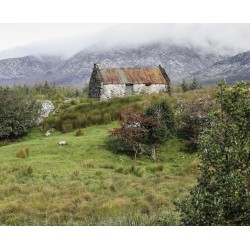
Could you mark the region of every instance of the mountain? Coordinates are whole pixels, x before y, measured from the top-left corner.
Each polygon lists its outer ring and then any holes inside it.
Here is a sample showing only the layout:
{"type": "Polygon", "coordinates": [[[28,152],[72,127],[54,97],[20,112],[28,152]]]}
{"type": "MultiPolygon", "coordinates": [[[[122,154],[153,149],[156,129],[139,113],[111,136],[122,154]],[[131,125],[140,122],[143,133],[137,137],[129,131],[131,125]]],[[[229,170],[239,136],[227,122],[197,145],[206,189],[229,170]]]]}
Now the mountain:
{"type": "Polygon", "coordinates": [[[44,76],[45,72],[47,72],[56,65],[61,62],[60,57],[42,56],[39,58],[32,56],[28,56],[24,57],[18,58],[13,58],[0,60],[0,84],[8,85],[12,85],[16,83],[35,83],[40,81],[44,81],[44,76]]]}
{"type": "MultiPolygon", "coordinates": [[[[249,81],[250,79],[250,51],[246,51],[248,52],[238,54],[232,57],[230,57],[224,60],[219,61],[208,67],[194,73],[195,77],[202,83],[204,83],[209,84],[214,83],[222,79],[226,79],[227,81],[232,83],[238,81],[244,80],[249,81]]],[[[189,80],[191,80],[191,77],[189,77],[189,80]]]]}
{"type": "Polygon", "coordinates": [[[164,67],[170,78],[173,83],[179,81],[185,75],[189,75],[196,71],[206,68],[218,61],[226,58],[224,56],[213,53],[208,53],[207,51],[189,46],[180,46],[167,44],[155,43],[131,48],[121,47],[105,48],[95,45],[83,50],[66,60],[56,57],[38,57],[30,56],[19,58],[15,58],[0,60],[0,84],[27,83],[34,83],[44,81],[56,81],[57,84],[70,84],[83,86],[89,81],[93,66],[93,63],[97,62],[101,63],[102,67],[156,67],[160,64],[164,67]]]}
{"type": "Polygon", "coordinates": [[[88,83],[93,67],[93,63],[98,62],[100,63],[102,67],[156,67],[160,64],[164,67],[172,82],[175,82],[181,78],[181,76],[189,74],[193,72],[207,67],[220,60],[225,58],[224,56],[208,53],[205,52],[196,48],[179,46],[164,44],[151,44],[133,48],[101,48],[97,46],[93,46],[78,53],[54,68],[50,73],[58,83],[72,83],[70,84],[84,83],[88,83]]]}

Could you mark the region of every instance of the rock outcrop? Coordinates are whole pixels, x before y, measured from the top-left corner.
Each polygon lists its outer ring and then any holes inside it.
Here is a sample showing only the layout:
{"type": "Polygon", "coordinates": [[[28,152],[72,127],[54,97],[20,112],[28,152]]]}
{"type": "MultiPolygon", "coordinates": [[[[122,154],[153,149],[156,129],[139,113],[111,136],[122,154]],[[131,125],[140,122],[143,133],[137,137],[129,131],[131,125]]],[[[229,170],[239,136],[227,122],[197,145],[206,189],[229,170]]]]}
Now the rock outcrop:
{"type": "Polygon", "coordinates": [[[50,100],[44,100],[46,101],[41,101],[42,105],[40,113],[40,116],[37,121],[37,124],[40,124],[43,120],[44,118],[48,117],[50,112],[54,110],[55,108],[53,104],[50,100]]]}

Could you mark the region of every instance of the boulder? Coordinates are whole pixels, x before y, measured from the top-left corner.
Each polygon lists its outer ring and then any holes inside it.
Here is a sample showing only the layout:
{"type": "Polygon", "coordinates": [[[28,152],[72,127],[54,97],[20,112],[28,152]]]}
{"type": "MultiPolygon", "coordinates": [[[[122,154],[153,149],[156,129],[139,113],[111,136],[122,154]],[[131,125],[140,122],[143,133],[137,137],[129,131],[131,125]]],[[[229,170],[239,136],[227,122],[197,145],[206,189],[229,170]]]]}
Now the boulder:
{"type": "Polygon", "coordinates": [[[59,144],[61,146],[67,145],[67,142],[65,141],[60,141],[59,144]]]}
{"type": "Polygon", "coordinates": [[[48,130],[45,134],[46,138],[47,137],[51,135],[51,132],[48,130]]]}
{"type": "Polygon", "coordinates": [[[40,116],[37,121],[38,125],[39,124],[43,121],[44,118],[48,117],[50,112],[54,110],[55,107],[54,107],[53,103],[49,100],[44,100],[46,101],[41,101],[42,105],[41,106],[40,116]]]}

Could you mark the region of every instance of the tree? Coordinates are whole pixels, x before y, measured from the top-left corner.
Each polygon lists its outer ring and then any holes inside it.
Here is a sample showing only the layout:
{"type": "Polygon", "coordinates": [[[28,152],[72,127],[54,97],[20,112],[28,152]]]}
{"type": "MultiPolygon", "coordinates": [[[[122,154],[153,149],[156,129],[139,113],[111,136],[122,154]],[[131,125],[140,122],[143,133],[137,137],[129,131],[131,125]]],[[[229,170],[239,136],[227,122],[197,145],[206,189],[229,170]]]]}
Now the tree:
{"type": "Polygon", "coordinates": [[[16,90],[11,90],[10,88],[0,87],[0,139],[14,139],[19,137],[27,133],[28,129],[32,127],[36,123],[41,108],[41,104],[34,100],[30,100],[26,98],[16,90]]]}
{"type": "Polygon", "coordinates": [[[210,119],[209,110],[214,106],[214,102],[210,98],[206,97],[201,97],[191,101],[179,101],[178,104],[179,113],[176,124],[178,134],[181,138],[185,140],[186,149],[189,151],[197,151],[199,144],[199,137],[205,128],[206,125],[209,124],[210,119]]]}
{"type": "Polygon", "coordinates": [[[238,83],[231,88],[227,87],[226,83],[223,81],[218,84],[219,90],[215,100],[220,104],[220,108],[211,112],[211,123],[207,129],[201,137],[200,151],[202,163],[200,168],[201,174],[197,185],[185,199],[177,204],[182,214],[182,222],[186,225],[250,225],[250,176],[249,153],[249,127],[250,123],[249,86],[244,82],[238,83]]]}
{"type": "Polygon", "coordinates": [[[181,88],[183,92],[185,92],[189,90],[189,84],[183,79],[180,85],[181,88]]]}
{"type": "Polygon", "coordinates": [[[142,114],[137,112],[134,108],[129,108],[121,111],[121,118],[119,122],[121,128],[116,128],[110,131],[110,136],[118,138],[118,145],[119,149],[124,150],[132,150],[134,160],[136,160],[138,154],[142,154],[142,153],[146,152],[145,143],[145,138],[146,138],[150,128],[159,126],[158,122],[151,118],[145,118],[142,114]]]}
{"type": "Polygon", "coordinates": [[[193,90],[201,88],[201,86],[197,79],[196,79],[194,75],[193,80],[193,81],[190,85],[189,87],[191,91],[192,90],[193,90]]]}
{"type": "Polygon", "coordinates": [[[146,144],[149,144],[151,148],[151,158],[154,162],[156,159],[156,146],[157,144],[161,144],[167,141],[172,135],[174,131],[174,117],[173,112],[170,105],[165,101],[157,103],[156,103],[147,108],[145,112],[145,116],[146,118],[150,118],[158,122],[159,126],[154,126],[148,125],[150,126],[146,127],[148,131],[146,139],[146,144]]]}

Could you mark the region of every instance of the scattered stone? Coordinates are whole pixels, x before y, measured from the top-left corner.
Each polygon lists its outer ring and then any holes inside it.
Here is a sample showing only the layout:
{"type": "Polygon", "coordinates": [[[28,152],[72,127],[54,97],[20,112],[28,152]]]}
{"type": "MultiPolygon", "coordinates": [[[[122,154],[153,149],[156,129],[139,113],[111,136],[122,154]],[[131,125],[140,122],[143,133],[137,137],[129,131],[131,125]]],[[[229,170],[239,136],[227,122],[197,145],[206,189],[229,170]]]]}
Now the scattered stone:
{"type": "Polygon", "coordinates": [[[53,115],[57,114],[59,111],[59,107],[57,108],[53,111],[53,115]]]}
{"type": "Polygon", "coordinates": [[[46,137],[50,136],[51,134],[50,130],[48,130],[45,134],[46,137]]]}
{"type": "Polygon", "coordinates": [[[60,141],[59,144],[61,146],[67,145],[67,142],[65,141],[60,141]]]}
{"type": "Polygon", "coordinates": [[[67,104],[71,103],[72,100],[74,100],[74,98],[68,98],[70,99],[66,99],[64,102],[64,104],[67,104]]]}

